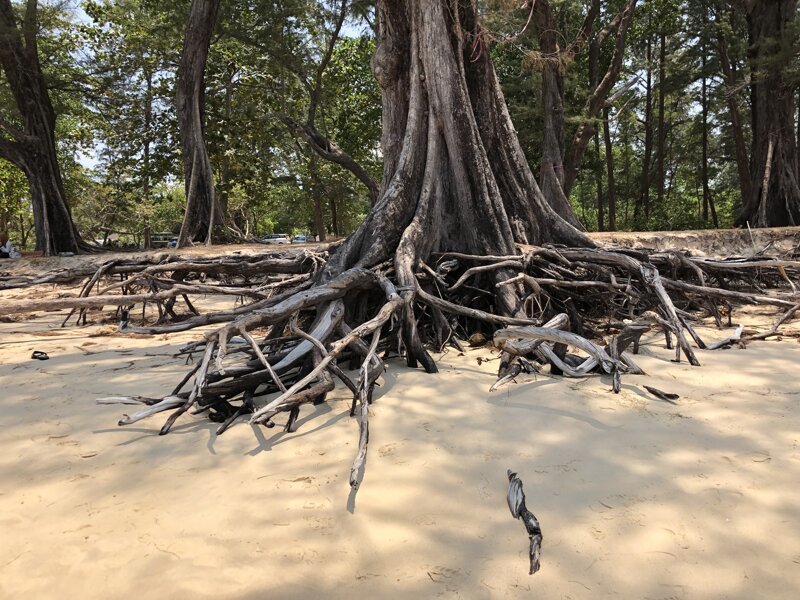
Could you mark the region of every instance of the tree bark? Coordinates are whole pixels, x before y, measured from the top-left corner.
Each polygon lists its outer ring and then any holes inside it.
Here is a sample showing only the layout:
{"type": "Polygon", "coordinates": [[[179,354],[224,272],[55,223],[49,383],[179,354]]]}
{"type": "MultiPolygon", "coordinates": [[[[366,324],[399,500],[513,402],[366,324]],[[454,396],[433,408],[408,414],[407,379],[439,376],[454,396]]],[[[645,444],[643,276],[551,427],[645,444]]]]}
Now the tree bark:
{"type": "Polygon", "coordinates": [[[648,34],[646,45],[645,108],[644,125],[645,132],[644,149],[644,159],[642,165],[640,192],[634,208],[634,220],[636,228],[640,229],[646,225],[649,219],[652,150],[653,128],[652,117],[653,113],[652,86],[652,40],[648,34]]]}
{"type": "Polygon", "coordinates": [[[702,55],[702,79],[701,83],[702,139],[701,174],[703,193],[703,199],[702,218],[707,224],[710,210],[713,227],[718,228],[718,219],[713,197],[711,193],[709,184],[708,155],[708,107],[706,67],[706,54],[704,45],[702,55]]]}
{"type": "Polygon", "coordinates": [[[610,107],[604,108],[604,117],[603,124],[605,151],[607,179],[608,219],[608,224],[607,231],[616,231],[616,191],[614,165],[614,158],[610,130],[610,107]]]}
{"type": "MultiPolygon", "coordinates": [[[[726,88],[726,94],[732,134],[734,141],[736,162],[742,202],[743,207],[752,196],[749,154],[745,140],[736,91],[738,84],[729,56],[727,42],[721,32],[718,39],[718,50],[721,68],[726,88]]],[[[719,11],[716,18],[719,22],[719,11]]]]}
{"type": "Polygon", "coordinates": [[[794,124],[794,90],[783,74],[785,64],[789,59],[785,56],[786,48],[793,47],[795,40],[793,27],[798,0],[748,0],[745,4],[751,41],[750,53],[753,136],[751,159],[751,193],[736,224],[748,223],[755,227],[786,226],[800,224],[800,189],[796,175],[797,151],[794,124]]]}
{"type": "Polygon", "coordinates": [[[64,252],[77,252],[86,248],[73,222],[67,201],[57,157],[55,132],[56,118],[39,60],[37,32],[37,0],[28,0],[24,16],[19,18],[9,0],[0,0],[0,60],[19,114],[22,127],[0,120],[0,156],[22,169],[28,180],[32,200],[36,238],[36,249],[48,255],[64,252]]]}
{"type": "MultiPolygon", "coordinates": [[[[515,252],[515,243],[539,244],[553,242],[585,246],[594,244],[555,212],[542,195],[520,147],[488,51],[469,58],[480,31],[472,2],[465,0],[455,3],[445,0],[383,0],[378,3],[379,31],[372,69],[382,90],[384,173],[381,196],[363,223],[332,255],[321,277],[326,281],[354,266],[373,266],[392,258],[406,304],[403,329],[410,365],[420,361],[427,369],[435,368],[419,342],[413,325],[414,269],[434,251],[452,251],[482,254],[503,255],[515,252]]],[[[495,289],[496,311],[514,315],[520,310],[520,300],[510,285],[495,289]]],[[[496,276],[508,276],[501,269],[496,276]]]]}
{"type": "Polygon", "coordinates": [[[176,103],[183,157],[186,206],[178,243],[182,247],[192,242],[211,241],[214,227],[223,224],[223,215],[215,196],[213,173],[205,141],[205,70],[210,44],[219,6],[219,0],[192,0],[186,28],[177,84],[176,103]]]}
{"type": "Polygon", "coordinates": [[[548,0],[538,0],[535,6],[535,21],[539,43],[539,50],[543,59],[541,64],[543,125],[542,152],[539,181],[543,195],[557,213],[577,227],[582,227],[574,215],[564,190],[564,168],[563,163],[565,151],[564,144],[564,66],[558,41],[560,35],[557,24],[548,0]]]}
{"type": "Polygon", "coordinates": [[[331,215],[331,229],[334,237],[338,237],[341,233],[341,228],[339,222],[337,201],[334,195],[329,195],[329,207],[331,215]]]}
{"type": "MultiPolygon", "coordinates": [[[[593,168],[595,176],[598,231],[605,231],[604,200],[603,196],[602,175],[602,170],[600,167],[600,150],[599,133],[596,126],[593,126],[594,136],[595,159],[593,168]]],[[[590,89],[596,89],[598,82],[600,63],[600,46],[596,37],[591,41],[589,52],[589,81],[590,89]]]]}
{"type": "MultiPolygon", "coordinates": [[[[152,133],[153,111],[153,75],[149,67],[146,67],[144,75],[146,84],[146,88],[144,110],[144,140],[142,153],[143,157],[142,191],[144,200],[148,209],[151,203],[151,146],[153,139],[152,133]]],[[[146,250],[151,248],[151,234],[149,218],[147,209],[145,210],[143,221],[143,246],[146,250]]]]}
{"type": "Polygon", "coordinates": [[[659,96],[658,105],[657,145],[656,149],[657,159],[657,167],[656,171],[657,183],[657,201],[659,206],[663,206],[666,186],[666,177],[665,162],[667,133],[666,130],[665,107],[666,91],[665,87],[666,79],[666,35],[662,23],[662,28],[659,36],[660,40],[659,59],[659,73],[658,92],[659,96]]]}
{"type": "Polygon", "coordinates": [[[317,158],[312,154],[309,163],[309,170],[311,182],[311,189],[313,200],[313,213],[315,233],[319,242],[324,242],[327,240],[325,223],[324,206],[324,190],[319,178],[317,167],[317,158]]]}

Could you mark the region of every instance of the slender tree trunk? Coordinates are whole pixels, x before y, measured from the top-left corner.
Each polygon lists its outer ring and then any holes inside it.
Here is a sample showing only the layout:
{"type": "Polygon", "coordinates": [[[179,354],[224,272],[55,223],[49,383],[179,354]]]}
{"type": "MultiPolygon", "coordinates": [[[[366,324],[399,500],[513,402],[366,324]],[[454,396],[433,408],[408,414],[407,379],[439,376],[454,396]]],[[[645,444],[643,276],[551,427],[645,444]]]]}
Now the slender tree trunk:
{"type": "Polygon", "coordinates": [[[796,98],[797,102],[797,117],[795,120],[796,135],[797,159],[796,176],[800,182],[800,89],[798,89],[796,98]]]}
{"type": "Polygon", "coordinates": [[[701,163],[701,174],[703,194],[703,202],[702,215],[704,222],[708,222],[710,210],[713,227],[718,228],[718,219],[716,209],[709,185],[708,154],[708,106],[706,68],[706,54],[704,46],[702,54],[702,63],[703,75],[701,85],[702,134],[702,139],[701,146],[702,150],[701,163]]]}
{"type": "Polygon", "coordinates": [[[186,197],[186,208],[178,242],[181,247],[193,242],[204,241],[210,243],[214,227],[222,224],[223,216],[215,196],[213,173],[205,141],[204,111],[205,99],[205,69],[212,35],[219,6],[219,0],[192,0],[184,41],[177,85],[176,103],[180,132],[184,170],[184,181],[186,197]]]}
{"type": "Polygon", "coordinates": [[[610,107],[605,107],[603,116],[604,116],[603,126],[605,150],[607,180],[608,216],[608,231],[615,231],[617,227],[616,222],[616,191],[614,165],[614,156],[610,130],[610,107]]]}
{"type": "Polygon", "coordinates": [[[320,196],[317,190],[315,190],[314,197],[314,221],[317,239],[320,242],[324,242],[327,240],[323,207],[323,200],[320,196]]]}
{"type": "Polygon", "coordinates": [[[329,207],[331,215],[331,227],[333,235],[337,238],[341,233],[341,229],[339,223],[337,202],[334,196],[330,194],[329,201],[329,207]]]}
{"type": "Polygon", "coordinates": [[[652,119],[653,108],[652,93],[652,41],[648,34],[646,45],[646,70],[645,85],[646,89],[644,126],[645,130],[644,157],[642,168],[640,192],[638,200],[634,208],[634,220],[636,228],[641,228],[649,221],[650,199],[650,184],[652,153],[653,126],[652,119]]]}
{"type": "Polygon", "coordinates": [[[145,131],[143,147],[143,158],[142,189],[145,207],[143,222],[143,245],[145,249],[151,248],[151,234],[149,218],[149,210],[152,205],[151,190],[151,155],[152,133],[153,101],[153,78],[152,73],[147,67],[144,74],[146,85],[145,103],[144,110],[144,121],[145,131]]]}
{"type": "MultiPolygon", "coordinates": [[[[231,176],[231,162],[226,147],[222,146],[219,158],[219,173],[218,198],[220,209],[225,218],[232,218],[229,211],[229,202],[230,192],[232,185],[231,176]]],[[[228,61],[225,72],[223,110],[223,122],[227,128],[232,123],[233,115],[234,78],[236,73],[236,65],[234,61],[228,61]]]]}
{"type": "MultiPolygon", "coordinates": [[[[599,133],[596,127],[593,126],[594,132],[595,161],[593,161],[593,169],[595,176],[598,231],[605,231],[604,200],[603,196],[602,169],[600,166],[600,150],[599,133]]],[[[600,47],[595,38],[590,45],[589,54],[589,81],[590,89],[596,89],[599,75],[600,47]]]]}
{"type": "Polygon", "coordinates": [[[323,187],[320,181],[317,169],[317,160],[316,156],[312,155],[309,162],[309,170],[311,182],[311,189],[313,201],[313,205],[314,227],[318,242],[324,242],[327,240],[325,223],[324,206],[324,192],[323,187]]]}
{"type": "Polygon", "coordinates": [[[666,186],[666,173],[665,166],[667,133],[666,130],[665,107],[666,93],[665,85],[666,81],[666,34],[662,26],[660,37],[659,64],[659,75],[658,90],[659,88],[657,139],[657,170],[656,174],[657,178],[657,201],[659,206],[663,206],[666,186]]]}
{"type": "Polygon", "coordinates": [[[21,129],[0,119],[0,156],[23,170],[28,180],[32,200],[36,238],[36,249],[48,255],[64,252],[78,252],[85,247],[73,222],[67,201],[57,157],[55,128],[56,118],[39,60],[37,32],[38,26],[36,0],[28,0],[24,16],[20,18],[9,0],[0,0],[0,61],[23,125],[21,129]]]}
{"type": "Polygon", "coordinates": [[[582,120],[575,133],[568,153],[565,160],[564,173],[564,193],[568,196],[576,179],[583,155],[589,143],[596,132],[595,121],[600,114],[612,89],[618,80],[621,70],[626,42],[627,33],[632,20],[637,0],[627,0],[621,12],[617,14],[613,20],[592,39],[598,49],[602,47],[603,42],[616,28],[615,45],[607,71],[592,90],[586,103],[582,120]]]}
{"type": "MultiPolygon", "coordinates": [[[[735,155],[742,203],[743,207],[752,196],[749,152],[746,145],[736,92],[738,85],[734,71],[730,60],[726,41],[720,32],[718,40],[718,50],[721,68],[726,88],[726,95],[732,133],[735,149],[735,155]]],[[[719,14],[716,20],[719,21],[719,14]]]]}

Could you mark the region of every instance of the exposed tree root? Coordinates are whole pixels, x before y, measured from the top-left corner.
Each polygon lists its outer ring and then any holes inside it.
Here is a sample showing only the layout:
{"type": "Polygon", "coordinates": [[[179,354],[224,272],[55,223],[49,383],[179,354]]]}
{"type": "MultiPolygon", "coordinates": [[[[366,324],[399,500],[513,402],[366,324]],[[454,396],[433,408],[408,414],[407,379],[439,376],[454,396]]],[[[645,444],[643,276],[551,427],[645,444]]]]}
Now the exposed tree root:
{"type": "MultiPolygon", "coordinates": [[[[622,376],[644,373],[634,361],[641,335],[653,328],[663,330],[669,348],[675,338],[675,360],[700,365],[693,347],[707,347],[690,323],[711,315],[723,327],[721,316],[734,303],[769,304],[783,309],[770,332],[745,336],[742,331],[707,348],[712,349],[773,336],[800,311],[800,299],[793,285],[800,277],[800,262],[793,257],[714,261],[673,252],[648,254],[629,250],[523,246],[517,255],[434,254],[431,263],[409,262],[401,244],[395,261],[385,261],[371,268],[355,267],[330,277],[324,276],[325,256],[306,252],[192,261],[110,261],[89,275],[78,297],[0,306],[0,314],[67,308],[83,311],[103,306],[120,306],[122,332],[166,332],[223,322],[223,326],[182,349],[184,355],[202,351],[202,357],[172,391],[161,398],[110,397],[97,400],[101,403],[143,404],[143,409],[118,421],[123,426],[166,411],[171,413],[159,432],[166,435],[178,418],[191,411],[219,423],[218,435],[245,418],[252,424],[274,427],[276,417],[286,412],[285,429],[294,431],[302,404],[323,402],[339,381],[353,394],[352,411],[359,421],[358,449],[351,469],[350,484],[357,489],[363,475],[369,437],[369,405],[386,357],[396,353],[432,372],[436,368],[427,350],[440,351],[449,344],[463,351],[460,341],[480,332],[503,351],[499,375],[491,390],[549,364],[552,374],[578,378],[601,372],[611,376],[614,391],[619,391],[622,376]],[[195,314],[190,308],[209,295],[237,296],[242,304],[232,310],[195,314]],[[133,309],[147,302],[159,307],[157,322],[133,309]],[[520,309],[509,315],[507,295],[499,300],[497,290],[510,291],[520,309]],[[342,367],[359,365],[357,382],[342,367]],[[187,308],[178,313],[177,300],[182,299],[187,308]]],[[[86,312],[80,312],[77,323],[85,322],[86,312]]]]}

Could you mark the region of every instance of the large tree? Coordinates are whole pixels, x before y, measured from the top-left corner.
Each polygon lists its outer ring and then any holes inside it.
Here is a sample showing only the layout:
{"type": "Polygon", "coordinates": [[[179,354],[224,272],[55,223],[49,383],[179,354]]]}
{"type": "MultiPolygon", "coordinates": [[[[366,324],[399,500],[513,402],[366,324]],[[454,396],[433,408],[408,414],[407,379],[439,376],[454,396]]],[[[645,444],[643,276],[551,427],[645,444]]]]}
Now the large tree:
{"type": "Polygon", "coordinates": [[[48,255],[66,251],[79,252],[84,246],[72,219],[57,158],[56,141],[56,116],[39,59],[37,5],[36,0],[28,0],[23,14],[18,13],[10,0],[0,0],[0,59],[17,111],[16,118],[7,119],[0,113],[0,156],[24,171],[28,181],[33,207],[37,249],[48,255]]]}
{"type": "MultiPolygon", "coordinates": [[[[427,368],[432,368],[413,327],[414,268],[436,251],[451,251],[487,255],[513,255],[516,243],[538,244],[552,242],[590,246],[589,240],[554,211],[542,195],[520,147],[488,51],[474,55],[475,37],[484,35],[471,0],[408,0],[378,2],[379,28],[373,70],[382,90],[384,172],[380,197],[366,220],[331,258],[324,272],[328,280],[353,267],[370,267],[392,258],[401,286],[405,286],[405,335],[409,364],[421,359],[427,368]]],[[[508,315],[517,314],[521,306],[512,286],[497,290],[497,310],[508,315]]]]}
{"type": "Polygon", "coordinates": [[[184,181],[187,205],[178,241],[179,247],[195,241],[210,242],[215,227],[223,224],[223,215],[215,195],[213,172],[205,140],[205,69],[220,2],[219,0],[193,0],[187,22],[177,84],[176,103],[184,167],[184,181]]]}
{"type": "Polygon", "coordinates": [[[784,67],[795,50],[796,40],[795,24],[798,4],[797,0],[745,0],[744,5],[746,10],[750,37],[752,139],[750,196],[743,199],[743,209],[738,222],[758,227],[800,225],[800,190],[797,167],[797,143],[795,135],[795,88],[787,79],[784,67]]]}

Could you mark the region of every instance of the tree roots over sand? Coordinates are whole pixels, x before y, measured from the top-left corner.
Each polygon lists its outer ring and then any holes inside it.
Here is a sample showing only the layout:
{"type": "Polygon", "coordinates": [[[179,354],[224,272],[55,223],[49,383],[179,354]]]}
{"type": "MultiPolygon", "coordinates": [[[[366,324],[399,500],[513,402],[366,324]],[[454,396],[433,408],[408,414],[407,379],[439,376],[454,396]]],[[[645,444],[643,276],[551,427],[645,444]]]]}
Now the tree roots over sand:
{"type": "MultiPolygon", "coordinates": [[[[164,411],[170,413],[160,432],[165,435],[184,413],[203,414],[219,424],[219,435],[241,420],[273,428],[279,416],[287,432],[295,428],[301,404],[321,404],[340,381],[353,395],[351,414],[360,421],[359,443],[350,478],[352,487],[359,484],[366,455],[372,392],[389,356],[402,355],[410,367],[420,365],[430,373],[437,368],[428,351],[440,352],[449,345],[463,351],[462,340],[491,340],[503,352],[495,389],[520,373],[536,371],[549,364],[552,373],[578,378],[593,373],[611,374],[613,389],[618,392],[622,375],[643,373],[634,360],[640,336],[652,328],[663,330],[668,347],[675,347],[675,360],[700,365],[692,347],[707,348],[691,324],[709,315],[720,325],[730,324],[732,306],[745,303],[777,306],[780,317],[770,332],[748,337],[740,331],[714,348],[779,334],[779,326],[791,319],[800,308],[800,300],[793,283],[800,275],[800,262],[793,257],[711,260],[674,252],[647,253],[635,250],[521,246],[517,253],[495,257],[441,252],[403,272],[404,254],[370,268],[358,266],[326,279],[327,253],[302,251],[217,259],[109,261],[88,278],[79,297],[0,306],[0,314],[71,307],[85,323],[88,308],[117,305],[122,332],[163,333],[217,323],[223,326],[180,350],[183,354],[203,353],[181,382],[162,398],[108,397],[97,402],[141,405],[143,410],[119,420],[123,426],[164,411]],[[243,304],[232,310],[197,314],[191,299],[214,294],[239,296],[243,304]],[[150,302],[159,307],[157,322],[140,321],[133,306],[150,302]],[[509,291],[521,306],[512,316],[505,310],[509,291]],[[344,367],[359,368],[357,375],[345,373],[344,367]],[[188,308],[178,310],[179,300],[188,308]]],[[[68,277],[65,272],[33,278],[0,278],[2,288],[68,277]]]]}
{"type": "Polygon", "coordinates": [[[600,249],[553,208],[559,205],[542,194],[521,149],[488,52],[481,50],[483,31],[473,2],[447,2],[440,0],[379,0],[376,51],[371,65],[382,92],[382,147],[384,168],[379,197],[361,226],[328,255],[313,252],[151,264],[109,263],[91,277],[78,299],[31,303],[21,309],[120,305],[123,330],[156,333],[224,322],[224,326],[183,350],[202,353],[202,358],[171,393],[161,398],[112,398],[101,401],[146,404],[142,412],[123,418],[122,425],[165,410],[171,412],[160,433],[166,434],[179,417],[192,410],[221,423],[220,433],[244,416],[253,424],[272,427],[280,413],[288,413],[285,430],[294,429],[301,404],[323,402],[338,380],[353,393],[352,414],[360,420],[359,444],[349,481],[357,488],[366,456],[369,409],[373,389],[389,354],[401,354],[409,366],[436,372],[430,353],[480,333],[502,350],[497,387],[522,372],[550,363],[552,371],[573,377],[599,372],[610,374],[616,391],[624,374],[641,372],[633,359],[640,335],[653,326],[662,329],[678,360],[699,364],[690,341],[704,347],[690,323],[708,311],[720,323],[732,304],[742,302],[773,304],[789,319],[799,307],[792,281],[800,272],[799,260],[756,257],[739,262],[695,259],[676,252],[653,254],[620,249],[600,249]],[[190,294],[235,294],[253,301],[230,311],[178,317],[177,304],[182,301],[194,313],[190,294]],[[131,305],[155,301],[160,313],[158,323],[133,326],[131,305]],[[118,273],[128,277],[90,297],[90,291],[104,276],[118,273]],[[783,297],[767,295],[761,285],[783,286],[783,297]],[[341,369],[344,363],[360,369],[353,379],[341,369]],[[206,283],[204,277],[221,277],[219,286],[206,283]],[[109,294],[119,288],[128,295],[109,294]]]}

